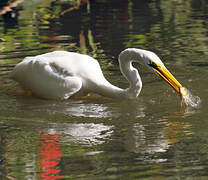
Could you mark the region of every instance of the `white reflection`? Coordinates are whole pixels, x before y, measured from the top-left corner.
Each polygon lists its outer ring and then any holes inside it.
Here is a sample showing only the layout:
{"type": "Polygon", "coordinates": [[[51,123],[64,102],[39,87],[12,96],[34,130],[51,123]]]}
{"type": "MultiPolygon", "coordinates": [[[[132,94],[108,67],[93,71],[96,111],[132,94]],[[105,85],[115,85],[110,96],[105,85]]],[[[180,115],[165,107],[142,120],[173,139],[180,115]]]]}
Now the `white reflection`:
{"type": "Polygon", "coordinates": [[[68,103],[67,107],[63,109],[62,110],[63,113],[66,114],[79,117],[85,117],[104,118],[112,118],[110,117],[117,118],[123,116],[130,116],[138,118],[141,117],[145,117],[144,108],[145,110],[144,106],[137,104],[135,107],[135,104],[132,108],[130,103],[121,102],[105,103],[98,103],[100,104],[93,103],[89,103],[84,102],[80,103],[68,103]]]}
{"type": "Polygon", "coordinates": [[[68,114],[74,116],[81,117],[79,116],[86,117],[92,117],[103,118],[112,116],[112,112],[108,111],[108,106],[107,106],[104,104],[78,104],[74,103],[76,104],[70,104],[70,106],[64,109],[63,108],[63,113],[68,114]]]}
{"type": "Polygon", "coordinates": [[[42,111],[50,113],[59,113],[71,116],[79,117],[102,118],[117,118],[126,116],[134,118],[142,118],[146,116],[145,113],[145,108],[144,104],[143,104],[138,101],[119,101],[107,100],[104,98],[100,97],[96,99],[95,98],[90,100],[78,100],[60,101],[56,101],[44,100],[31,97],[27,98],[18,98],[17,101],[19,105],[18,107],[25,111],[28,111],[28,113],[34,112],[35,111],[39,113],[42,111]]]}
{"type": "Polygon", "coordinates": [[[25,178],[26,176],[26,179],[30,180],[31,178],[31,180],[38,177],[34,176],[35,173],[36,175],[35,171],[36,173],[35,163],[36,165],[36,158],[35,154],[32,154],[29,158],[31,159],[27,159],[29,160],[25,162],[25,167],[24,172],[26,173],[25,178]]]}
{"type": "Polygon", "coordinates": [[[168,140],[167,142],[166,138],[165,138],[163,133],[158,133],[156,138],[151,137],[151,136],[145,128],[144,126],[138,123],[135,123],[132,128],[133,134],[133,142],[134,144],[131,150],[132,151],[136,153],[146,154],[146,153],[150,154],[154,154],[156,152],[165,152],[169,147],[168,140]],[[148,133],[150,136],[150,137],[148,137],[148,133]]]}
{"type": "Polygon", "coordinates": [[[74,141],[79,142],[90,145],[101,144],[105,142],[111,135],[113,132],[112,128],[114,127],[101,124],[87,123],[74,124],[70,123],[64,123],[62,124],[51,124],[52,127],[49,129],[47,131],[48,134],[53,134],[57,133],[58,134],[62,134],[65,138],[66,141],[74,141]]]}
{"type": "Polygon", "coordinates": [[[191,126],[189,123],[177,120],[180,119],[178,118],[184,117],[184,115],[179,113],[174,113],[172,114],[167,116],[163,116],[162,118],[149,123],[141,124],[142,123],[137,123],[133,124],[130,133],[128,133],[128,138],[127,136],[128,141],[124,142],[126,143],[126,148],[128,151],[140,154],[140,156],[136,159],[141,160],[142,160],[154,162],[163,162],[167,160],[166,158],[161,158],[161,154],[168,151],[174,144],[179,142],[185,138],[185,137],[190,135],[194,133],[191,130],[191,126]]]}

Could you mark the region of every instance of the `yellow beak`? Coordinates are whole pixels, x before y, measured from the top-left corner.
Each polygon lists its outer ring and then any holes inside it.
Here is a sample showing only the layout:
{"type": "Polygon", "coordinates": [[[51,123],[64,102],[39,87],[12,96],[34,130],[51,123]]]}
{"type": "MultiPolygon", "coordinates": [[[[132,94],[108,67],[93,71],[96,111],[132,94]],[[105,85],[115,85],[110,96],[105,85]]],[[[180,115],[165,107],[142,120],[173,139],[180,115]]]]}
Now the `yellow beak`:
{"type": "Polygon", "coordinates": [[[169,71],[165,66],[155,63],[154,64],[150,64],[150,65],[157,74],[159,74],[160,77],[164,80],[178,93],[182,96],[183,96],[181,92],[182,85],[176,80],[176,79],[169,71]]]}

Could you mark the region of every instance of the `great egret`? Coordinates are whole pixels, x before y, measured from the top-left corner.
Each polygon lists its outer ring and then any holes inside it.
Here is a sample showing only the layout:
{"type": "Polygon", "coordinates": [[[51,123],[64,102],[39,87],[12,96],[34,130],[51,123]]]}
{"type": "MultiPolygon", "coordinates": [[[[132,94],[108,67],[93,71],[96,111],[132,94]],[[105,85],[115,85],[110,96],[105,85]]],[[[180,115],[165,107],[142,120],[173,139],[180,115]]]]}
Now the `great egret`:
{"type": "Polygon", "coordinates": [[[139,95],[142,88],[142,82],[138,71],[132,66],[132,62],[136,62],[143,60],[144,64],[153,69],[160,76],[178,93],[182,96],[186,95],[186,91],[167,69],[157,55],[150,51],[133,48],[128,48],[120,53],[119,58],[119,64],[121,72],[129,82],[130,86],[126,89],[122,89],[113,85],[106,80],[103,74],[99,64],[95,59],[89,56],[72,52],[60,51],[56,51],[32,57],[27,57],[15,67],[11,75],[11,77],[20,83],[24,88],[29,90],[36,95],[42,98],[51,99],[67,99],[74,95],[80,95],[84,93],[96,93],[110,98],[131,99],[135,98],[139,95]]]}

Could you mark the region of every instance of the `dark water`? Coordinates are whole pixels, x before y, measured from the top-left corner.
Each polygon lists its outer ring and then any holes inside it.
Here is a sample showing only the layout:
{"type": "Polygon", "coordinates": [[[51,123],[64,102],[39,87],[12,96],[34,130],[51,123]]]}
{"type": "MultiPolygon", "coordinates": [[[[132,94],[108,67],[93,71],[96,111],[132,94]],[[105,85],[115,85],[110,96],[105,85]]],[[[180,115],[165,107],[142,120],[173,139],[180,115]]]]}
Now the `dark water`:
{"type": "Polygon", "coordinates": [[[208,85],[207,81],[208,71],[208,4],[205,0],[169,1],[165,0],[153,1],[117,1],[113,3],[92,3],[76,9],[69,9],[73,5],[66,1],[34,1],[23,1],[10,13],[5,14],[0,16],[0,179],[91,179],[122,179],[126,180],[143,179],[186,179],[203,180],[208,179],[208,119],[207,103],[208,85]],[[200,97],[202,102],[198,108],[181,107],[180,99],[175,92],[161,80],[144,67],[140,65],[137,66],[142,77],[144,87],[138,99],[131,101],[118,101],[97,97],[89,99],[58,101],[43,100],[23,94],[17,84],[9,79],[9,73],[15,64],[20,61],[26,56],[40,54],[54,50],[61,49],[88,54],[99,60],[106,78],[114,84],[121,87],[127,87],[128,83],[120,74],[117,61],[118,53],[128,47],[141,48],[151,50],[158,54],[175,77],[194,94],[200,97]]]}

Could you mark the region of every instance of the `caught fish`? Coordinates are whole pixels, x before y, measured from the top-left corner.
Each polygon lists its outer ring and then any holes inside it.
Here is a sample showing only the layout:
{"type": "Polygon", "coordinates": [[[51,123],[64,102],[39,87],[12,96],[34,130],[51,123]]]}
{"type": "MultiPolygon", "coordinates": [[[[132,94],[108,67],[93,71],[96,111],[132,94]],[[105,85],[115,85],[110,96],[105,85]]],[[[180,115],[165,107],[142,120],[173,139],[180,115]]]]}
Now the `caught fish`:
{"type": "Polygon", "coordinates": [[[190,91],[186,88],[185,87],[181,87],[180,89],[180,93],[182,100],[182,104],[185,104],[186,106],[193,107],[199,107],[200,103],[201,103],[201,99],[197,96],[192,95],[190,91]]]}

